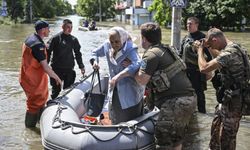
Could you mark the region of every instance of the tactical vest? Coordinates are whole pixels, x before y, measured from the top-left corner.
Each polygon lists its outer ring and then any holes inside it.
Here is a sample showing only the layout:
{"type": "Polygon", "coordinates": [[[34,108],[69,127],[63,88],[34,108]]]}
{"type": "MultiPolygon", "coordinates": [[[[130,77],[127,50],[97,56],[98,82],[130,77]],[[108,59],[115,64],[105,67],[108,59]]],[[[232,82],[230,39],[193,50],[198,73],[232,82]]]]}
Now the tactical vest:
{"type": "Polygon", "coordinates": [[[198,56],[196,52],[194,52],[192,44],[193,44],[194,40],[191,38],[186,38],[186,40],[184,42],[183,49],[183,53],[182,58],[185,63],[190,63],[194,65],[198,66],[198,56]]]}
{"type": "Polygon", "coordinates": [[[167,45],[163,45],[158,48],[160,48],[164,50],[164,51],[161,56],[157,56],[160,57],[161,57],[167,52],[174,58],[174,62],[170,65],[164,69],[161,70],[157,70],[153,75],[151,79],[151,83],[153,84],[154,88],[157,92],[162,92],[168,90],[170,87],[170,81],[175,75],[181,71],[185,70],[186,68],[186,66],[182,59],[178,56],[177,51],[174,47],[170,47],[167,45]]]}

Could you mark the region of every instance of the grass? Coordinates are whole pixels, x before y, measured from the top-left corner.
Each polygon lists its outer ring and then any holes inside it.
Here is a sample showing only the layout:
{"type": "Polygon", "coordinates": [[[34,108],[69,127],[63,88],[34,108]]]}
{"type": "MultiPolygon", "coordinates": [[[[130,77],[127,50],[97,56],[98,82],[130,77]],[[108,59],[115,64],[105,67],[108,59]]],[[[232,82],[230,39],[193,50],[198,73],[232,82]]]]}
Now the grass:
{"type": "Polygon", "coordinates": [[[14,24],[16,23],[9,18],[11,17],[6,17],[0,16],[0,25],[2,24],[5,25],[9,25],[14,24]]]}

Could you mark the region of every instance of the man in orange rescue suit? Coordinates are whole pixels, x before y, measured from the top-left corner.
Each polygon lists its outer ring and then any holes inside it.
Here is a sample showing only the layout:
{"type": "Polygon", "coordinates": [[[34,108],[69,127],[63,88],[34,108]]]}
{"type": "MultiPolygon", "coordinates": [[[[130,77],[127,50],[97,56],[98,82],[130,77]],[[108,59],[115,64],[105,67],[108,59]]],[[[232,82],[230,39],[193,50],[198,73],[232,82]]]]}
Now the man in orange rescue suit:
{"type": "Polygon", "coordinates": [[[19,81],[26,95],[27,99],[26,104],[27,106],[25,120],[25,125],[28,129],[36,126],[36,124],[39,120],[41,112],[48,98],[48,78],[47,73],[51,77],[55,79],[57,83],[61,85],[62,81],[60,79],[48,65],[46,57],[47,59],[46,47],[43,40],[44,37],[48,37],[49,33],[49,23],[40,20],[35,23],[35,27],[36,33],[28,37],[25,41],[22,47],[22,60],[19,81]]]}

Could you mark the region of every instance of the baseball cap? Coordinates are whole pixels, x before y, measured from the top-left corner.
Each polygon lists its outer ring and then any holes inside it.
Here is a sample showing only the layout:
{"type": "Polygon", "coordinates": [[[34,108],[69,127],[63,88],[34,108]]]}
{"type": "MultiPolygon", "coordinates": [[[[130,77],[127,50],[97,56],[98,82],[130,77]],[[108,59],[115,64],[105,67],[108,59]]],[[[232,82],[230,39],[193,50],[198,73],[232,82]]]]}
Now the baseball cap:
{"type": "Polygon", "coordinates": [[[49,27],[49,23],[45,21],[41,20],[37,20],[39,21],[36,21],[35,26],[35,30],[37,31],[43,28],[49,27]]]}

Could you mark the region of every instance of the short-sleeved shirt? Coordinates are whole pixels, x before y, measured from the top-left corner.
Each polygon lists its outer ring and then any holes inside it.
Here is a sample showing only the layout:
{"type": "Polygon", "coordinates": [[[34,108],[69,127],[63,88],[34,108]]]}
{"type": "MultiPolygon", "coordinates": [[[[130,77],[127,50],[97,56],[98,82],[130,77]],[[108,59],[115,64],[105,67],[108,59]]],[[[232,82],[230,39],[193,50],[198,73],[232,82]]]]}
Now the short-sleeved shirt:
{"type": "Polygon", "coordinates": [[[225,49],[221,51],[221,52],[216,58],[217,62],[222,66],[222,69],[227,69],[232,71],[242,69],[240,68],[244,68],[244,62],[242,56],[238,50],[231,45],[228,45],[225,49]]]}
{"type": "MultiPolygon", "coordinates": [[[[142,59],[142,62],[140,70],[145,73],[151,76],[158,70],[162,70],[166,68],[173,63],[174,63],[175,59],[167,50],[164,50],[160,48],[156,46],[157,47],[152,47],[150,48],[146,51],[145,52],[142,59]]],[[[157,95],[157,99],[160,99],[166,97],[171,97],[171,98],[175,96],[188,94],[189,96],[194,91],[190,82],[186,75],[186,73],[185,71],[181,71],[175,75],[171,80],[170,78],[170,88],[166,91],[161,92],[156,94],[157,95]]]]}

